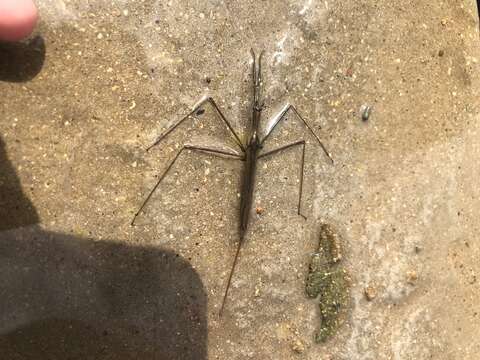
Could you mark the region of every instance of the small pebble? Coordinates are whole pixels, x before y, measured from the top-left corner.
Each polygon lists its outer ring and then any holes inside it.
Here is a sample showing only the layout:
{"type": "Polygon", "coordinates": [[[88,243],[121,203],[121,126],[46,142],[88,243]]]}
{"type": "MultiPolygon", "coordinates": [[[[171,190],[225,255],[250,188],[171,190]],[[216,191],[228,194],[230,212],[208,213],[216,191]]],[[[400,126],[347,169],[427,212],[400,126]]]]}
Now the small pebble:
{"type": "Polygon", "coordinates": [[[369,301],[371,301],[375,299],[377,295],[377,291],[376,288],[371,285],[368,285],[364,290],[365,298],[369,301]]]}
{"type": "Polygon", "coordinates": [[[298,339],[294,341],[293,340],[292,346],[292,350],[297,353],[300,354],[304,352],[305,351],[305,347],[303,343],[299,340],[298,339]]]}
{"type": "Polygon", "coordinates": [[[264,213],[265,209],[261,207],[256,207],[256,214],[260,215],[264,213]]]}
{"type": "Polygon", "coordinates": [[[369,120],[372,111],[372,107],[366,104],[365,104],[360,107],[361,120],[365,122],[369,120]]]}
{"type": "Polygon", "coordinates": [[[415,284],[416,280],[418,280],[418,276],[417,272],[412,270],[407,272],[407,282],[412,285],[415,284]]]}

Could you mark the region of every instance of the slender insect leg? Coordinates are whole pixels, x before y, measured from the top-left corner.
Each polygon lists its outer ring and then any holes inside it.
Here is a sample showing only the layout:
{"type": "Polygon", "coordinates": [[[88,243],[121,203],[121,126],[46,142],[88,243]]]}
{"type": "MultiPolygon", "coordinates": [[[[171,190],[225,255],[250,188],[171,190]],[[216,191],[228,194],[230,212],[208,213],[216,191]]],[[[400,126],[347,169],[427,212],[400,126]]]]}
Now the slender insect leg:
{"type": "Polygon", "coordinates": [[[217,111],[221,118],[233,135],[238,145],[243,152],[245,151],[245,148],[242,142],[237,134],[229,122],[223,114],[218,106],[212,97],[208,97],[207,99],[217,111]]]}
{"type": "Polygon", "coordinates": [[[190,150],[202,152],[222,157],[226,157],[231,159],[240,160],[244,160],[240,155],[221,150],[198,146],[188,145],[184,145],[180,151],[176,155],[155,185],[146,198],[139,209],[134,216],[130,225],[134,226],[136,219],[149,201],[153,194],[174,164],[184,150],[190,150]]]}
{"type": "Polygon", "coordinates": [[[257,60],[256,55],[253,49],[251,49],[251,53],[253,60],[253,68],[252,66],[253,74],[253,82],[254,106],[258,106],[260,110],[263,109],[264,105],[261,101],[262,93],[261,95],[263,85],[262,74],[262,59],[266,51],[262,50],[258,58],[258,67],[257,64],[257,60]]]}
{"type": "Polygon", "coordinates": [[[207,102],[211,104],[219,115],[222,120],[233,135],[237,144],[243,152],[245,149],[239,137],[233,128],[230,123],[223,114],[212,97],[205,97],[193,108],[194,109],[179,121],[173,125],[157,138],[155,142],[146,149],[148,151],[159,143],[172,132],[180,125],[186,120],[190,118],[207,102]]]}
{"type": "Polygon", "coordinates": [[[297,210],[299,215],[306,219],[306,217],[301,213],[301,209],[303,189],[304,172],[305,152],[305,140],[300,140],[280,147],[259,155],[258,159],[275,154],[281,151],[297,146],[302,146],[302,155],[301,162],[299,191],[298,204],[297,210]]]}
{"type": "Polygon", "coordinates": [[[310,125],[308,123],[301,115],[293,105],[287,104],[278,115],[277,115],[273,124],[268,130],[261,142],[262,145],[271,134],[275,128],[285,117],[286,113],[291,109],[295,114],[304,124],[310,132],[315,138],[321,147],[324,152],[333,164],[333,160],[330,154],[310,125]]]}

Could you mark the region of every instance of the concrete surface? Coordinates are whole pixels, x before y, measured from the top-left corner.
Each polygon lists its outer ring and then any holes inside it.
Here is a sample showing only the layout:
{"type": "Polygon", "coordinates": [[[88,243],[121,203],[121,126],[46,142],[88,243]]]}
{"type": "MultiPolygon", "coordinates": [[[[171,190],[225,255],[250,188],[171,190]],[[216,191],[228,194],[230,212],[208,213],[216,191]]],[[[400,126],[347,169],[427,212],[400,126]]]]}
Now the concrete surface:
{"type": "MultiPolygon", "coordinates": [[[[2,155],[2,290],[1,343],[12,346],[11,359],[34,358],[53,350],[61,358],[55,339],[74,344],[60,349],[75,351],[78,345],[84,353],[70,353],[71,358],[123,358],[230,359],[478,359],[479,296],[478,189],[480,147],[478,117],[478,16],[474,1],[297,1],[78,1],[38,0],[42,19],[37,34],[42,36],[25,45],[0,45],[0,135],[5,145],[2,155]],[[287,101],[294,103],[315,128],[336,161],[332,167],[311,140],[307,152],[304,212],[309,215],[307,222],[295,214],[300,151],[287,152],[260,164],[255,204],[265,210],[254,218],[234,279],[224,318],[217,315],[237,239],[239,166],[235,161],[191,154],[182,156],[133,229],[129,224],[140,203],[184,142],[235,145],[210,108],[149,153],[143,151],[170,123],[184,114],[204,94],[211,94],[239,130],[246,124],[251,96],[249,48],[266,50],[265,68],[267,117],[271,117],[287,101]],[[310,253],[315,250],[319,226],[323,221],[334,226],[344,239],[345,265],[352,277],[351,306],[347,322],[325,346],[313,343],[319,319],[317,303],[306,298],[304,287],[310,253]],[[167,344],[181,344],[175,333],[195,331],[170,355],[161,354],[167,344]],[[358,110],[366,103],[374,107],[369,121],[362,122],[358,110]],[[22,355],[15,349],[38,337],[38,345],[22,355]],[[162,313],[180,324],[168,335],[169,325],[161,324],[162,313]],[[365,300],[364,289],[371,285],[378,293],[372,301],[365,300]],[[162,254],[181,263],[165,270],[162,254]],[[113,337],[108,341],[85,335],[105,332],[113,337]],[[102,281],[119,291],[118,296],[103,290],[102,281]],[[97,340],[75,345],[79,337],[97,340]],[[172,310],[174,294],[179,294],[178,306],[172,310]],[[108,351],[123,344],[129,351],[108,351]],[[65,328],[75,329],[74,335],[65,334],[65,328]]],[[[307,134],[292,115],[268,146],[278,145],[307,134]]]]}

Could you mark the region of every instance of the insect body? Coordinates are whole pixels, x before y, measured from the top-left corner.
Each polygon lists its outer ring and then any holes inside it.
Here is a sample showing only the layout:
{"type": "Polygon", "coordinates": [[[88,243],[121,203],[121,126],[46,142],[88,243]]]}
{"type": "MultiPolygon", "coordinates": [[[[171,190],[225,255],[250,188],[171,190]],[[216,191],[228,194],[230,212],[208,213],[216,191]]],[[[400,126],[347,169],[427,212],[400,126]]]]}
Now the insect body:
{"type": "Polygon", "coordinates": [[[242,176],[239,231],[239,239],[232,267],[229,275],[221,308],[220,316],[223,312],[231,282],[238,259],[248,228],[253,200],[253,196],[257,163],[259,159],[269,156],[293,147],[302,147],[302,153],[298,203],[297,208],[298,214],[305,218],[301,213],[301,202],[302,198],[305,151],[306,140],[301,140],[287,144],[267,152],[262,152],[263,145],[277,125],[284,119],[288,111],[292,111],[302,122],[314,137],[332,163],[333,160],[319,138],[293,105],[287,104],[274,119],[263,138],[259,137],[259,128],[261,120],[261,116],[264,106],[262,98],[262,81],[261,64],[263,51],[257,59],[252,49],[253,65],[253,96],[252,113],[247,133],[247,141],[244,145],[230,123],[223,114],[211,96],[205,98],[198,103],[191,112],[171,127],[150,146],[147,151],[159,143],[182,123],[200,111],[205,103],[209,102],[218,114],[221,120],[227,127],[234,137],[242,155],[227,151],[208,147],[191,145],[184,145],[174,158],[144,201],[132,220],[132,226],[158,187],[178,158],[185,149],[243,161],[244,166],[242,176]]]}

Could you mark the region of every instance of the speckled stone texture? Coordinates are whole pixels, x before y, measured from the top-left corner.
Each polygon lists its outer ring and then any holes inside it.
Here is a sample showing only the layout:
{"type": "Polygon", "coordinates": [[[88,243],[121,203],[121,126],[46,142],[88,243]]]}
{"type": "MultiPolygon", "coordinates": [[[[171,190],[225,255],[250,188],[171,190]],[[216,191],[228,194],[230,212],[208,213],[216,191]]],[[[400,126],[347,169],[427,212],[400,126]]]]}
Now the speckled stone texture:
{"type": "Polygon", "coordinates": [[[83,1],[39,0],[40,22],[33,40],[20,44],[0,44],[0,215],[0,270],[0,348],[9,349],[12,359],[33,359],[44,352],[74,359],[207,359],[477,360],[480,351],[479,332],[479,194],[479,41],[477,8],[473,1],[356,0],[344,1],[286,0],[200,1],[83,1]],[[251,48],[267,51],[264,64],[266,106],[264,126],[287,101],[295,104],[323,141],[335,160],[333,167],[293,115],[272,136],[265,149],[303,138],[307,139],[303,218],[296,215],[301,151],[293,150],[259,162],[256,191],[251,225],[233,282],[224,316],[217,317],[238,237],[240,163],[188,152],[181,156],[132,229],[130,221],[148,192],[184,143],[216,145],[234,149],[234,141],[209,107],[148,153],[144,150],[170,124],[183,115],[204,95],[212,95],[241,135],[251,113],[251,48]],[[352,278],[350,310],[345,323],[327,344],[316,344],[313,337],[319,322],[318,304],[304,295],[309,258],[316,248],[320,223],[331,223],[344,239],[342,263],[352,278]],[[360,109],[366,105],[372,108],[368,121],[363,121],[360,109]],[[365,288],[374,289],[376,297],[369,302],[365,297],[365,288]],[[54,347],[57,339],[72,346],[54,347]],[[164,323],[179,325],[170,333],[164,323]],[[39,347],[27,347],[35,338],[39,347]]]}

